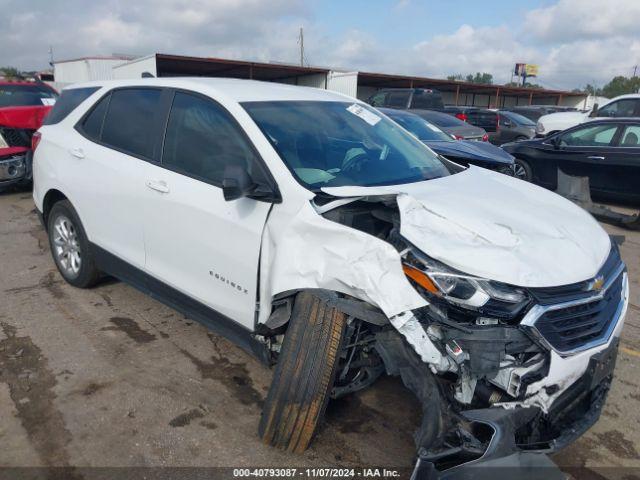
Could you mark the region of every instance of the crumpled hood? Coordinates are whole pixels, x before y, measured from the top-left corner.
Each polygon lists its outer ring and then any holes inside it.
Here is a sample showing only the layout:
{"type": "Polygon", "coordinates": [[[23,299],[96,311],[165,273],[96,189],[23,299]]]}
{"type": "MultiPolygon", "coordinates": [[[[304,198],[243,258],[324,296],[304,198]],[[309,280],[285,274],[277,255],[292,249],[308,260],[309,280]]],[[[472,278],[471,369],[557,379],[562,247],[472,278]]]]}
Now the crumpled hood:
{"type": "Polygon", "coordinates": [[[510,154],[488,142],[457,140],[459,141],[424,141],[424,143],[437,153],[446,157],[449,156],[493,163],[508,164],[513,164],[514,159],[510,154]]]}
{"type": "Polygon", "coordinates": [[[396,194],[401,218],[401,234],[411,243],[428,255],[462,272],[523,287],[547,287],[571,284],[594,277],[606,259],[611,246],[609,236],[587,212],[557,194],[523,181],[476,167],[471,167],[463,172],[438,179],[410,184],[379,187],[339,187],[322,189],[327,193],[338,196],[363,196],[396,194]]]}
{"type": "Polygon", "coordinates": [[[45,116],[48,114],[52,107],[50,106],[17,106],[13,107],[6,107],[0,108],[0,126],[22,129],[38,130],[41,126],[45,116]]]}

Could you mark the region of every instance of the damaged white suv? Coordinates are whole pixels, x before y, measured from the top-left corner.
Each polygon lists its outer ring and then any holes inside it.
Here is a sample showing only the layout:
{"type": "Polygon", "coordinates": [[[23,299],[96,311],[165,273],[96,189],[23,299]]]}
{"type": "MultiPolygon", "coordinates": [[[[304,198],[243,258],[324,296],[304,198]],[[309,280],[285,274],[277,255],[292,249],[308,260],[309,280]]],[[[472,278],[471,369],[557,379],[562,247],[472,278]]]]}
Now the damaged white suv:
{"type": "Polygon", "coordinates": [[[323,90],[241,80],[180,78],[91,83],[63,90],[62,99],[83,87],[86,98],[57,122],[42,127],[34,161],[34,200],[48,231],[53,258],[63,278],[76,287],[91,287],[103,273],[118,277],[228,337],[276,368],[258,431],[266,443],[300,452],[308,446],[329,400],[365,388],[383,374],[399,375],[423,404],[424,418],[416,436],[420,469],[461,468],[480,457],[485,462],[556,450],[574,440],[597,420],[609,388],[628,299],[627,273],[616,246],[591,216],[567,200],[534,185],[476,167],[465,168],[440,157],[387,117],[353,98],[323,90]]]}

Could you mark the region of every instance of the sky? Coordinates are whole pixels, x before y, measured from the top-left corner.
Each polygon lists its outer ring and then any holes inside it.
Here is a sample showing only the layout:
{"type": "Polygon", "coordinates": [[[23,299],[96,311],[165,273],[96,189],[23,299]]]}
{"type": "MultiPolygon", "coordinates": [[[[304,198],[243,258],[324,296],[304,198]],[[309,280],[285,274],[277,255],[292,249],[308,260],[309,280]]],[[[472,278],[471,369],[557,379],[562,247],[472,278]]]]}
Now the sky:
{"type": "Polygon", "coordinates": [[[617,75],[631,76],[640,60],[640,0],[451,0],[447,1],[393,0],[113,0],[0,0],[0,66],[14,66],[23,70],[48,68],[50,45],[56,60],[117,53],[138,55],[165,53],[264,61],[299,63],[298,31],[304,29],[305,61],[308,65],[354,70],[439,77],[480,72],[492,73],[495,83],[508,82],[515,63],[539,64],[539,77],[533,81],[549,88],[570,89],[590,84],[601,86],[617,75]]]}

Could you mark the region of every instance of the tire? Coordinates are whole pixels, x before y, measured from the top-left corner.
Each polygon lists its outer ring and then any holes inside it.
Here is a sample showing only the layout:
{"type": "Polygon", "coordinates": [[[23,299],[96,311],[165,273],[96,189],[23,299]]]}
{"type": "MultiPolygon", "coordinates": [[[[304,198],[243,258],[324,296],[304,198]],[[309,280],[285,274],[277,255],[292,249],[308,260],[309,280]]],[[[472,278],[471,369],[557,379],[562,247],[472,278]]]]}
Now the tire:
{"type": "Polygon", "coordinates": [[[532,182],[533,178],[533,172],[531,167],[529,163],[522,159],[516,158],[515,161],[515,175],[514,173],[515,178],[529,182],[532,182]]]}
{"type": "Polygon", "coordinates": [[[55,203],[48,215],[48,234],[51,253],[58,270],[67,283],[79,288],[88,288],[96,284],[100,277],[100,273],[96,266],[95,260],[90,248],[86,234],[76,211],[68,200],[63,200],[55,203]]]}
{"type": "Polygon", "coordinates": [[[307,449],[324,415],[336,374],[337,366],[345,332],[346,315],[327,303],[328,297],[321,292],[302,292],[296,297],[291,318],[275,370],[272,383],[264,406],[259,427],[259,434],[264,443],[296,453],[302,453],[307,449]]]}

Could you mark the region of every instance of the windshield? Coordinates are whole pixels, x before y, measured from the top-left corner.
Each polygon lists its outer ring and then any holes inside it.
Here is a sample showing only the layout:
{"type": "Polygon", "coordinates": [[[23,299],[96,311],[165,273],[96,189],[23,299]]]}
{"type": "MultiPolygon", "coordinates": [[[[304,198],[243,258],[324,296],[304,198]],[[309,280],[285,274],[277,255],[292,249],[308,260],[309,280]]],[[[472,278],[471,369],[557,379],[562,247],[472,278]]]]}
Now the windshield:
{"type": "Polygon", "coordinates": [[[532,126],[534,127],[536,126],[535,122],[524,116],[517,113],[511,112],[501,112],[503,116],[504,116],[510,119],[520,125],[528,126],[532,126]]]}
{"type": "Polygon", "coordinates": [[[32,85],[17,84],[13,85],[0,85],[0,108],[14,106],[34,106],[53,105],[58,95],[50,88],[36,84],[32,85]]]}
{"type": "Polygon", "coordinates": [[[392,121],[383,117],[372,108],[359,104],[341,102],[305,101],[276,101],[272,102],[251,102],[241,104],[275,148],[286,165],[303,185],[313,191],[323,187],[346,186],[371,186],[410,183],[449,175],[449,171],[434,153],[392,121]]]}
{"type": "Polygon", "coordinates": [[[444,132],[434,125],[415,115],[396,115],[390,114],[389,117],[422,141],[455,141],[452,137],[444,132]]]}

